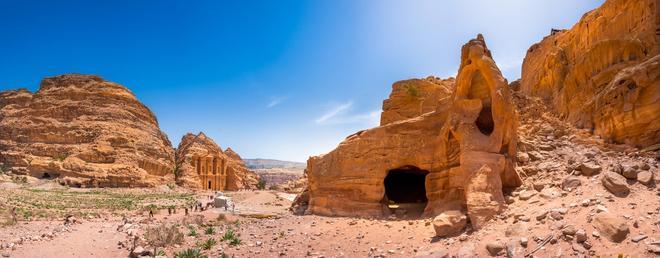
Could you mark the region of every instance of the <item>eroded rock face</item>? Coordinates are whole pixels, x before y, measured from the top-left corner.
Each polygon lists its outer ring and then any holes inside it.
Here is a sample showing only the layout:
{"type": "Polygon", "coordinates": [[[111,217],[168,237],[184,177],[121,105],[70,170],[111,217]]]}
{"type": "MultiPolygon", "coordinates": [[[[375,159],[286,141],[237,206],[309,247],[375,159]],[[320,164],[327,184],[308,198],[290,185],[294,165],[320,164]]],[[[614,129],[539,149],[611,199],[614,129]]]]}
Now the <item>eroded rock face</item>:
{"type": "Polygon", "coordinates": [[[39,90],[33,94],[25,90],[7,91],[0,93],[0,160],[7,166],[11,167],[13,172],[20,174],[27,174],[41,178],[55,178],[63,184],[81,187],[146,187],[174,183],[174,152],[167,137],[159,128],[157,120],[153,113],[145,106],[126,88],[118,84],[106,81],[99,77],[90,75],[68,74],[44,79],[41,83],[39,90]]]}
{"type": "Polygon", "coordinates": [[[388,99],[383,101],[383,110],[381,114],[381,125],[385,125],[394,122],[417,117],[423,114],[434,111],[438,105],[450,100],[451,94],[454,84],[454,78],[442,79],[430,76],[425,79],[413,79],[401,81],[394,83],[392,87],[392,91],[388,99]]]}
{"type": "Polygon", "coordinates": [[[580,21],[569,30],[557,31],[529,48],[522,67],[521,92],[540,97],[549,102],[562,117],[580,127],[592,129],[594,133],[610,141],[644,147],[660,142],[660,123],[655,122],[660,118],[660,46],[657,32],[660,22],[656,0],[608,0],[600,7],[584,15],[580,21]]]}
{"type": "MultiPolygon", "coordinates": [[[[426,86],[434,93],[411,106],[423,108],[410,109],[400,82],[395,85],[389,100],[384,102],[381,126],[351,135],[334,150],[327,154],[309,158],[306,171],[309,181],[307,213],[344,216],[383,216],[391,213],[402,214],[421,207],[424,216],[431,216],[451,212],[467,214],[477,228],[500,211],[504,204],[502,187],[519,186],[521,181],[514,169],[516,148],[516,115],[512,104],[507,82],[502,76],[485,44],[484,38],[480,35],[463,46],[461,66],[454,86],[448,90],[440,84],[426,86]],[[432,102],[436,107],[430,113],[423,109],[432,102]],[[392,107],[398,103],[405,108],[392,107]]],[[[425,81],[413,80],[414,83],[427,85],[425,81]]],[[[443,80],[446,84],[452,80],[443,80]]]]}
{"type": "Polygon", "coordinates": [[[185,187],[197,189],[220,190],[255,189],[258,181],[257,175],[253,172],[247,169],[241,158],[234,151],[228,148],[224,153],[221,148],[210,138],[201,132],[196,135],[189,133],[183,136],[176,153],[176,163],[177,167],[176,180],[177,184],[185,187]]]}

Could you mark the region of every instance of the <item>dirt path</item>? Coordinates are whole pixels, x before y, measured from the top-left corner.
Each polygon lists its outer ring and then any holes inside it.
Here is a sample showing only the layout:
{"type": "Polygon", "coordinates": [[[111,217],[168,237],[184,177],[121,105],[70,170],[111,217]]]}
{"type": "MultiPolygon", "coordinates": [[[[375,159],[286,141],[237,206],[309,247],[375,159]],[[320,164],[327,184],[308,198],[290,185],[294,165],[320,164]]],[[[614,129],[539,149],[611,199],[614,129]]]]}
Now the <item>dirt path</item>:
{"type": "Polygon", "coordinates": [[[49,240],[31,242],[11,253],[11,257],[39,258],[48,257],[106,257],[110,258],[115,257],[128,257],[128,251],[124,249],[119,249],[117,243],[125,238],[124,236],[116,231],[119,222],[108,222],[104,221],[92,222],[87,221],[71,227],[71,232],[66,232],[49,240]]]}

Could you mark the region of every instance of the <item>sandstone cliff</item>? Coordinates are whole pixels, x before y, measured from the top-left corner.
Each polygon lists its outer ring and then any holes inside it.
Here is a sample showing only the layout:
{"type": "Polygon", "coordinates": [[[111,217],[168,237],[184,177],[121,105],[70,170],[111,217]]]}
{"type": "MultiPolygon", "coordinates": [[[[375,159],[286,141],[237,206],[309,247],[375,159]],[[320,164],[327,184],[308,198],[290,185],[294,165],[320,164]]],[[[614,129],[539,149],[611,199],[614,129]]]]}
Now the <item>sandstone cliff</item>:
{"type": "Polygon", "coordinates": [[[580,127],[592,129],[594,133],[611,142],[626,143],[639,147],[649,146],[660,142],[660,93],[660,49],[658,29],[660,24],[660,11],[656,0],[608,0],[600,7],[584,15],[580,21],[569,30],[553,30],[551,34],[529,48],[522,67],[521,91],[526,94],[543,98],[566,120],[580,127]]]}
{"type": "Polygon", "coordinates": [[[521,181],[514,168],[516,149],[516,116],[506,80],[502,76],[480,34],[477,39],[472,40],[463,47],[461,66],[453,87],[453,80],[443,80],[437,83],[420,80],[410,80],[395,84],[389,100],[384,102],[382,125],[350,136],[334,150],[327,154],[309,158],[306,171],[309,182],[308,190],[299,196],[294,205],[307,203],[306,213],[347,216],[383,216],[391,213],[413,215],[414,211],[421,209],[425,217],[448,213],[466,214],[470,217],[473,227],[477,228],[500,211],[504,204],[502,187],[521,185],[521,181]],[[411,82],[419,86],[417,96],[427,96],[418,99],[411,105],[404,91],[411,82]]]}
{"type": "Polygon", "coordinates": [[[176,152],[176,180],[178,185],[196,189],[226,190],[255,189],[259,179],[255,173],[247,169],[241,158],[234,151],[229,148],[223,152],[221,148],[210,138],[200,132],[197,136],[188,132],[182,139],[176,152]]]}
{"type": "Polygon", "coordinates": [[[155,186],[174,182],[174,152],[166,135],[160,131],[156,118],[152,112],[145,106],[126,88],[118,84],[106,81],[99,77],[88,75],[70,74],[43,79],[39,90],[33,94],[26,90],[7,91],[0,93],[0,162],[18,174],[27,174],[41,178],[55,178],[63,184],[81,187],[120,187],[155,186]]]}

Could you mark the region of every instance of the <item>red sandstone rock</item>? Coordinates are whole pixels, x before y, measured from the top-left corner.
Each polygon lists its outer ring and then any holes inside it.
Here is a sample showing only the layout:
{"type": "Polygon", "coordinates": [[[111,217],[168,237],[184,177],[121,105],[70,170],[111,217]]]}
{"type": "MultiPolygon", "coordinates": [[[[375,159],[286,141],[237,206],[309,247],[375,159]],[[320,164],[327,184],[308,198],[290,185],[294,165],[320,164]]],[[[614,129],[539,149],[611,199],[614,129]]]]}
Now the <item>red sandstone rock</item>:
{"type": "Polygon", "coordinates": [[[152,112],[145,106],[126,88],[118,84],[106,81],[99,77],[90,75],[68,74],[44,79],[41,83],[39,90],[33,94],[25,90],[7,91],[0,93],[0,161],[11,168],[16,174],[27,174],[37,177],[55,178],[63,184],[84,187],[125,187],[162,185],[174,182],[174,152],[166,135],[160,131],[156,118],[152,112]]]}
{"type": "Polygon", "coordinates": [[[504,204],[501,187],[520,185],[521,181],[514,169],[516,149],[516,114],[512,104],[507,82],[502,76],[481,36],[463,46],[461,66],[450,95],[447,85],[434,85],[421,80],[410,80],[395,84],[390,99],[384,102],[381,126],[356,133],[348,137],[334,150],[327,154],[309,158],[306,171],[309,181],[307,213],[346,216],[381,216],[404,209],[404,214],[422,205],[425,216],[433,216],[444,212],[464,210],[478,227],[501,210],[504,204]],[[414,100],[412,105],[406,101],[407,95],[402,93],[405,83],[424,85],[418,93],[426,98],[414,100]],[[433,105],[437,107],[431,111],[425,110],[433,105]]]}
{"type": "Polygon", "coordinates": [[[200,132],[197,136],[188,132],[182,139],[176,152],[177,175],[176,180],[178,185],[197,189],[226,190],[255,189],[259,178],[255,173],[247,169],[241,158],[234,151],[229,148],[224,152],[211,138],[200,132]]]}
{"type": "Polygon", "coordinates": [[[592,129],[594,133],[614,142],[626,143],[640,147],[649,146],[660,142],[660,95],[660,47],[657,34],[660,22],[656,0],[608,0],[600,7],[584,15],[580,21],[569,30],[556,32],[530,47],[525,58],[522,69],[521,91],[526,94],[541,97],[551,104],[561,117],[580,127],[592,129]]]}

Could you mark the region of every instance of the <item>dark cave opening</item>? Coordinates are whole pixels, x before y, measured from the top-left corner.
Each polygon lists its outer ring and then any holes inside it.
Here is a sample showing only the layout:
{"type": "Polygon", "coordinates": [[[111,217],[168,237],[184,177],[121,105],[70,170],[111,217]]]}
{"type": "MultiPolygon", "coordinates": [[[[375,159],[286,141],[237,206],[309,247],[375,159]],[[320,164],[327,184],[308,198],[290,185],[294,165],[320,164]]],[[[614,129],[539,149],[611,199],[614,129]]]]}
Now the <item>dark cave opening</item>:
{"type": "Polygon", "coordinates": [[[492,111],[490,107],[483,107],[480,112],[479,115],[476,120],[475,123],[478,128],[480,132],[486,135],[490,135],[493,132],[494,128],[494,122],[493,120],[492,111]]]}

